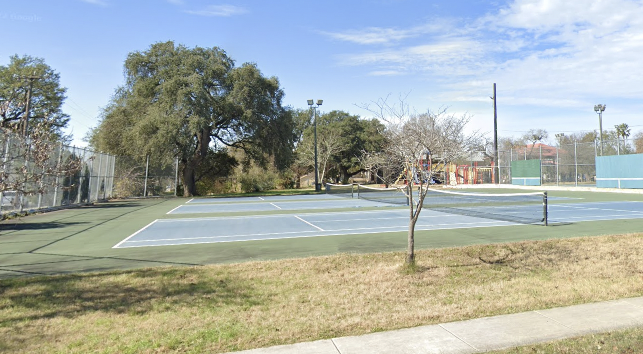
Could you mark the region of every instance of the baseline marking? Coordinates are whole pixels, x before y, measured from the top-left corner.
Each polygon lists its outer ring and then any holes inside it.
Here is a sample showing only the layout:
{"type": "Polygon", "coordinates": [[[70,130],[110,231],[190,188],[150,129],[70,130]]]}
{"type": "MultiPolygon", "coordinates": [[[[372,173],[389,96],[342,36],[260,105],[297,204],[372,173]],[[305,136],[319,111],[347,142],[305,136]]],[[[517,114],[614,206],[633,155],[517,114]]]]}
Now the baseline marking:
{"type": "Polygon", "coordinates": [[[120,245],[126,242],[131,238],[142,232],[153,224],[157,222],[158,220],[158,219],[153,221],[144,227],[137,231],[131,235],[114,246],[111,248],[119,248],[120,245]]]}
{"type": "Polygon", "coordinates": [[[178,209],[182,206],[184,205],[180,205],[175,208],[167,212],[166,215],[168,215],[172,213],[174,211],[178,209]]]}
{"type": "MultiPolygon", "coordinates": [[[[214,241],[202,241],[179,243],[173,243],[125,246],[120,248],[129,248],[152,247],[167,246],[186,245],[205,244],[224,243],[239,242],[256,241],[275,240],[301,238],[322,237],[347,235],[344,231],[354,231],[348,234],[356,234],[354,233],[365,234],[400,232],[407,231],[408,226],[392,226],[377,230],[370,228],[344,229],[334,230],[327,234],[317,234],[313,231],[279,233],[279,237],[268,237],[224,240],[214,241]],[[285,234],[293,234],[293,236],[282,236],[285,234]]],[[[470,228],[473,226],[469,223],[453,224],[444,226],[441,224],[432,224],[430,229],[416,229],[416,231],[425,231],[446,230],[465,228],[470,228]]],[[[481,228],[518,225],[507,222],[500,222],[499,220],[498,224],[489,221],[489,225],[474,223],[474,227],[481,228]]],[[[176,239],[163,239],[167,241],[179,241],[184,238],[178,238],[176,239]]],[[[129,241],[132,242],[146,242],[145,240],[129,241]]],[[[246,235],[251,237],[260,235],[259,233],[254,235],[246,235]]],[[[234,236],[222,236],[226,238],[234,238],[234,236]]],[[[152,242],[156,240],[147,240],[147,242],[152,242]]],[[[202,237],[206,239],[209,237],[202,237]]]]}
{"type": "Polygon", "coordinates": [[[273,203],[271,203],[269,204],[280,210],[282,209],[282,208],[273,203]]]}

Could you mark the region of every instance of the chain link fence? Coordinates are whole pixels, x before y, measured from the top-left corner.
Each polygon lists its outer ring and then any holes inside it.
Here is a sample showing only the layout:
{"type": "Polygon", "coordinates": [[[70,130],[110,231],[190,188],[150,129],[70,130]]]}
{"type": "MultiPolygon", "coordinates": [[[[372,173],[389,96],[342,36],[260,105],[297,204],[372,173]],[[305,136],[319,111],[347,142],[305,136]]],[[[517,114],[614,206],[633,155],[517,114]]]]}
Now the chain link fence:
{"type": "Polygon", "coordinates": [[[178,189],[178,168],[177,161],[170,165],[165,165],[156,160],[154,156],[148,156],[143,164],[138,160],[128,157],[117,156],[114,174],[114,188],[113,193],[114,197],[122,198],[131,197],[145,197],[176,196],[178,189]]]}
{"type": "Polygon", "coordinates": [[[516,146],[506,151],[498,151],[499,163],[497,167],[493,162],[493,154],[485,151],[474,151],[454,162],[448,167],[446,176],[448,184],[473,184],[492,183],[511,184],[511,161],[541,159],[541,183],[548,185],[573,185],[594,186],[596,182],[596,169],[595,162],[596,156],[607,156],[643,153],[643,146],[637,146],[635,140],[621,139],[616,141],[605,141],[585,142],[569,141],[552,146],[544,144],[537,144],[522,146],[516,146]]]}
{"type": "Polygon", "coordinates": [[[61,144],[33,141],[5,130],[0,130],[1,163],[0,168],[0,212],[4,213],[69,205],[87,203],[112,197],[115,160],[114,156],[61,144]]]}

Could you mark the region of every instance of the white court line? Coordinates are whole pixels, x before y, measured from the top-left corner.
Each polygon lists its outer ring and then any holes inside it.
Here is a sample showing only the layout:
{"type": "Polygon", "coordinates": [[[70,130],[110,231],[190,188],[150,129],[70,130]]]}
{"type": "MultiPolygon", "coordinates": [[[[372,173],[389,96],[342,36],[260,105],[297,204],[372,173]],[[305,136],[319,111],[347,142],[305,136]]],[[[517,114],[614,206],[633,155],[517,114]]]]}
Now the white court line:
{"type": "Polygon", "coordinates": [[[126,242],[131,238],[140,233],[149,227],[157,221],[158,221],[158,219],[153,221],[144,227],[134,233],[111,248],[119,248],[120,245],[126,242]]]}
{"type": "Polygon", "coordinates": [[[590,207],[575,206],[567,205],[558,205],[557,203],[556,207],[568,208],[571,209],[592,210],[610,211],[621,212],[637,213],[641,213],[642,211],[629,210],[615,209],[610,208],[590,207]]]}
{"type": "Polygon", "coordinates": [[[301,221],[321,231],[325,231],[325,230],[305,220],[298,216],[296,216],[294,217],[301,221]]]}
{"type": "Polygon", "coordinates": [[[282,208],[273,203],[268,203],[271,205],[280,210],[282,209],[282,208]]]}
{"type": "MultiPolygon", "coordinates": [[[[243,235],[222,235],[191,237],[182,237],[158,239],[150,239],[127,241],[130,243],[137,243],[161,241],[171,241],[192,240],[222,238],[233,238],[256,237],[275,235],[300,234],[304,233],[308,234],[318,232],[316,231],[303,231],[276,232],[270,233],[242,234],[243,235]]],[[[399,230],[408,230],[408,225],[383,226],[375,228],[370,227],[354,228],[347,228],[328,230],[327,231],[310,224],[323,232],[344,232],[361,233],[365,230],[370,230],[368,233],[389,232],[397,232],[399,230]]],[[[474,222],[451,224],[447,223],[439,224],[417,224],[416,227],[421,227],[416,230],[432,230],[433,227],[438,226],[457,226],[457,228],[463,228],[472,225],[479,226],[482,224],[499,224],[503,225],[512,223],[501,221],[490,221],[486,222],[474,222]]],[[[319,236],[326,236],[326,234],[316,235],[319,236]]],[[[284,237],[288,239],[293,237],[284,237]]],[[[342,233],[337,235],[342,235],[342,233]]]]}
{"type": "Polygon", "coordinates": [[[185,203],[188,204],[186,203],[190,203],[195,199],[193,198],[189,200],[185,203]]]}
{"type": "MultiPolygon", "coordinates": [[[[188,218],[166,219],[158,219],[159,222],[195,221],[207,220],[230,219],[251,219],[274,218],[279,218],[285,216],[282,214],[278,214],[274,215],[231,215],[221,216],[199,217],[188,218]]],[[[367,210],[365,211],[361,210],[349,211],[337,212],[301,213],[298,215],[312,215],[316,216],[323,215],[345,215],[348,213],[358,213],[365,214],[382,213],[386,213],[399,211],[402,209],[395,209],[391,208],[386,210],[367,210]]],[[[408,213],[405,209],[404,213],[408,213]]]]}
{"type": "Polygon", "coordinates": [[[180,205],[175,208],[167,212],[166,215],[168,215],[172,213],[174,211],[178,209],[184,205],[180,205]]]}
{"type": "Polygon", "coordinates": [[[257,197],[261,200],[264,201],[265,199],[261,197],[257,197]]]}
{"type": "Polygon", "coordinates": [[[127,241],[130,243],[155,242],[156,241],[169,241],[192,240],[204,239],[223,238],[233,238],[240,237],[238,238],[249,237],[256,237],[274,235],[291,234],[312,233],[317,231],[291,231],[289,232],[285,232],[263,233],[254,234],[234,235],[225,235],[211,236],[189,237],[168,238],[158,239],[150,239],[127,241]]]}
{"type": "MultiPolygon", "coordinates": [[[[285,236],[265,238],[258,238],[237,240],[207,241],[183,243],[152,244],[148,245],[138,245],[122,247],[123,248],[134,248],[147,247],[168,246],[206,244],[222,243],[241,242],[254,241],[275,240],[299,238],[324,237],[329,236],[341,236],[348,235],[344,231],[357,231],[352,234],[372,234],[383,233],[402,232],[408,230],[408,226],[391,227],[386,227],[393,230],[373,230],[372,228],[364,229],[369,231],[365,232],[360,229],[353,229],[333,230],[333,233],[321,234],[304,235],[301,233],[296,233],[296,236],[285,236]]],[[[465,228],[471,228],[470,224],[462,224],[462,227],[458,224],[446,224],[446,227],[433,227],[426,229],[420,228],[415,231],[433,231],[446,229],[447,230],[465,228]]],[[[508,226],[519,226],[522,224],[517,224],[498,221],[498,224],[485,225],[475,224],[477,228],[497,227],[508,226]]],[[[146,240],[149,242],[153,242],[155,240],[146,240]]],[[[169,239],[170,241],[181,239],[169,239]]],[[[308,233],[315,232],[313,231],[308,231],[308,233]]],[[[279,233],[279,235],[283,235],[283,233],[279,233]]],[[[215,236],[209,238],[215,238],[215,236]]],[[[131,243],[136,241],[130,241],[131,243]]]]}

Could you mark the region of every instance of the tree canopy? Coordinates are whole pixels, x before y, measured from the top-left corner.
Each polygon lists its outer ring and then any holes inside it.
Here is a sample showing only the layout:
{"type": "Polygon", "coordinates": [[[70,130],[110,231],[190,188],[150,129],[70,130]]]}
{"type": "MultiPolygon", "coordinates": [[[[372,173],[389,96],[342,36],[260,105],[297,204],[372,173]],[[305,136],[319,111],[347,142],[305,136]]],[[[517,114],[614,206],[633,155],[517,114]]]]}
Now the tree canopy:
{"type": "Polygon", "coordinates": [[[34,57],[13,55],[10,59],[10,63],[5,66],[0,66],[0,127],[8,128],[23,134],[26,114],[29,106],[29,114],[26,134],[29,135],[40,122],[46,122],[56,137],[63,137],[62,129],[67,126],[70,117],[61,111],[64,102],[66,89],[60,86],[60,75],[47,65],[43,59],[34,57]]]}
{"type": "Polygon", "coordinates": [[[91,139],[93,145],[107,152],[144,158],[146,154],[152,154],[168,163],[178,158],[183,178],[185,197],[196,194],[195,182],[202,176],[214,172],[219,162],[232,163],[226,153],[228,147],[244,149],[247,156],[263,163],[267,163],[266,155],[270,156],[278,168],[285,168],[290,164],[294,140],[292,112],[280,105],[284,94],[276,77],[265,78],[254,63],[246,63],[236,68],[233,61],[221,48],[188,48],[170,41],[152,45],[147,51],[130,53],[125,62],[126,83],[116,91],[91,139]]]}
{"type": "MultiPolygon", "coordinates": [[[[363,119],[356,115],[352,115],[346,112],[336,110],[317,116],[317,129],[318,151],[321,177],[327,176],[334,180],[338,180],[343,183],[347,183],[348,179],[364,170],[360,159],[364,152],[371,153],[383,150],[386,140],[383,134],[384,126],[378,119],[363,119]]],[[[313,167],[314,157],[314,128],[312,121],[302,131],[302,140],[297,149],[300,164],[313,167]]],[[[308,118],[313,116],[308,110],[308,118]]]]}

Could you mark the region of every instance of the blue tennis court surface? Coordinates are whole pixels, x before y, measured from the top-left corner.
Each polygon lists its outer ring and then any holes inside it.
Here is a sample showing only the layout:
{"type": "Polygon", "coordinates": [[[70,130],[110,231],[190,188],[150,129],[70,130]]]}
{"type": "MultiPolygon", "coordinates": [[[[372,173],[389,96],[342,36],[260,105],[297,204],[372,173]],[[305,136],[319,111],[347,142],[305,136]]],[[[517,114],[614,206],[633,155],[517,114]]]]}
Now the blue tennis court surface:
{"type": "MultiPolygon", "coordinates": [[[[119,243],[114,248],[161,246],[277,239],[359,234],[368,238],[368,234],[407,231],[410,212],[405,207],[397,208],[390,205],[364,200],[321,195],[300,196],[250,198],[194,199],[167,213],[170,214],[193,213],[224,213],[232,211],[254,211],[285,210],[293,212],[270,215],[228,216],[157,219],[119,243]],[[345,208],[341,211],[316,212],[315,209],[324,209],[345,208]],[[359,207],[382,206],[380,210],[360,210],[359,207]]],[[[549,204],[549,224],[576,222],[643,218],[643,202],[631,201],[615,202],[594,202],[559,204],[549,204]]],[[[424,208],[416,226],[416,231],[448,229],[494,227],[514,225],[522,225],[511,222],[442,212],[434,209],[424,208]]],[[[520,206],[513,206],[511,212],[520,213],[520,206]]],[[[524,227],[545,227],[531,225],[524,227]]]]}
{"type": "Polygon", "coordinates": [[[220,198],[191,200],[187,203],[169,211],[168,214],[216,213],[268,211],[283,210],[296,211],[318,209],[348,208],[371,207],[391,207],[395,205],[375,202],[362,199],[353,199],[329,196],[328,198],[318,195],[303,196],[283,197],[276,196],[270,197],[266,197],[262,200],[255,198],[251,198],[238,202],[239,198],[220,198]],[[318,197],[316,198],[304,198],[302,197],[318,197]]]}
{"type": "MultiPolygon", "coordinates": [[[[391,209],[380,211],[310,213],[291,215],[280,215],[177,219],[158,219],[117,245],[114,248],[207,243],[245,241],[305,237],[315,237],[337,235],[361,234],[405,231],[408,226],[408,209],[391,209]],[[191,230],[187,236],[186,230],[191,230]]],[[[447,228],[480,227],[499,226],[509,224],[508,222],[482,219],[442,213],[424,210],[416,226],[416,230],[433,230],[447,228]]]]}

